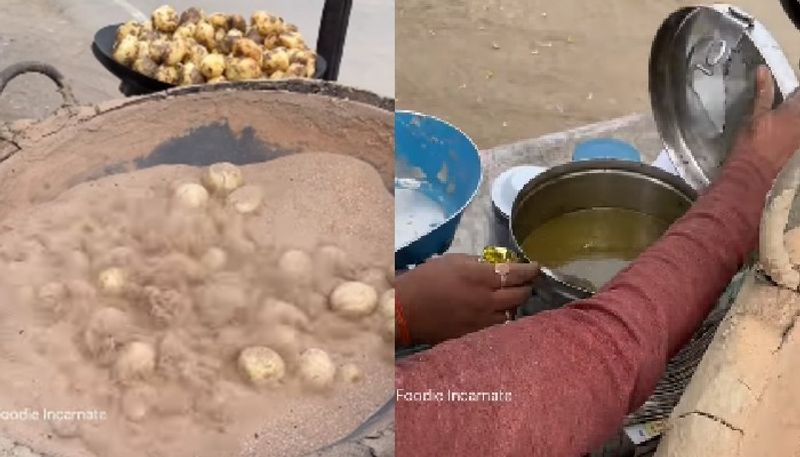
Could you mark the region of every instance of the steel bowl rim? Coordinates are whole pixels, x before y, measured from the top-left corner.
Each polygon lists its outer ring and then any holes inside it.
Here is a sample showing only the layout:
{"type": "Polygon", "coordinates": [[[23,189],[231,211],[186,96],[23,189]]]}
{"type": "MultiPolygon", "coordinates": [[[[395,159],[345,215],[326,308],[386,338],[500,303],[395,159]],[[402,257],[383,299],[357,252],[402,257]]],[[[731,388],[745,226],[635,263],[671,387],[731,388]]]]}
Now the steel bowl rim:
{"type": "MultiPolygon", "coordinates": [[[[529,259],[522,249],[519,241],[513,229],[514,216],[519,207],[529,194],[554,182],[556,178],[567,176],[578,176],[592,174],[614,172],[621,172],[641,177],[645,177],[662,185],[666,185],[693,202],[697,199],[697,191],[681,178],[652,165],[638,162],[610,159],[593,159],[576,162],[570,162],[553,167],[531,179],[519,192],[512,206],[511,214],[508,219],[508,226],[514,248],[526,261],[536,261],[529,259]]],[[[590,297],[593,292],[563,281],[550,268],[539,265],[540,272],[550,280],[579,293],[590,297]]]]}

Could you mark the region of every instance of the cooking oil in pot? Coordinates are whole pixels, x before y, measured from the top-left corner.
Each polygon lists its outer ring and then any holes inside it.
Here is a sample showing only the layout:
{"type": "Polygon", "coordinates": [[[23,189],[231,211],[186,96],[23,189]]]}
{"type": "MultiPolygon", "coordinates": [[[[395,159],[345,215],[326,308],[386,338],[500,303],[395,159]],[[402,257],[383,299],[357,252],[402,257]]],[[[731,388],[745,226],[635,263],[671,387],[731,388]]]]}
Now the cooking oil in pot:
{"type": "Polygon", "coordinates": [[[552,270],[564,281],[594,293],[610,280],[663,234],[671,223],[638,211],[621,208],[592,208],[571,212],[552,218],[536,228],[524,238],[521,247],[527,257],[552,270]]]}

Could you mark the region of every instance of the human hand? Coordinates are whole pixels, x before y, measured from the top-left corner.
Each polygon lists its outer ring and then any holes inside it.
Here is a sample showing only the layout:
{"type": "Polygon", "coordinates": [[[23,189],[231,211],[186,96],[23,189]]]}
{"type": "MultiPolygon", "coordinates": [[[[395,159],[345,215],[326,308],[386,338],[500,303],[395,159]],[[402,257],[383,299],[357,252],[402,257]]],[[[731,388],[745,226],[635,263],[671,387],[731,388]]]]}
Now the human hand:
{"type": "Polygon", "coordinates": [[[796,91],[777,107],[773,110],[775,88],[773,79],[767,66],[762,66],[757,69],[756,95],[752,119],[739,133],[733,149],[733,154],[755,154],[772,166],[774,171],[780,170],[794,153],[800,148],[800,94],[796,91]]]}
{"type": "Polygon", "coordinates": [[[458,337],[507,320],[507,311],[514,313],[514,309],[529,299],[532,292],[531,282],[539,271],[537,264],[508,263],[509,269],[503,288],[494,264],[478,262],[477,257],[460,254],[449,254],[433,259],[395,278],[395,289],[398,302],[402,309],[413,344],[435,344],[445,340],[458,337]]]}

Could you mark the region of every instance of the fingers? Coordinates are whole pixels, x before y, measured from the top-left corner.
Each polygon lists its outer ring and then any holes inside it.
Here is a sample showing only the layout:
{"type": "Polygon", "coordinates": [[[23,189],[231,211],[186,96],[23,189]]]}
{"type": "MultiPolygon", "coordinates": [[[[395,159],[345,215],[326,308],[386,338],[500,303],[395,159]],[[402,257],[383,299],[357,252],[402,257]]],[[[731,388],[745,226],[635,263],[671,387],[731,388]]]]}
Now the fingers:
{"type": "Polygon", "coordinates": [[[774,105],[775,97],[775,92],[774,81],[768,67],[762,65],[757,68],[756,75],[756,94],[753,115],[755,118],[770,111],[774,105]]]}
{"type": "Polygon", "coordinates": [[[533,290],[531,286],[522,286],[518,287],[504,288],[493,291],[492,296],[491,305],[494,310],[500,311],[511,310],[523,304],[531,298],[533,290]]]}
{"type": "Polygon", "coordinates": [[[498,273],[496,265],[488,263],[480,263],[474,260],[471,264],[465,267],[465,271],[469,276],[471,280],[488,287],[496,289],[516,287],[530,284],[539,272],[539,266],[535,263],[515,263],[503,264],[500,268],[508,267],[508,271],[505,275],[505,282],[501,278],[502,274],[498,273]]]}

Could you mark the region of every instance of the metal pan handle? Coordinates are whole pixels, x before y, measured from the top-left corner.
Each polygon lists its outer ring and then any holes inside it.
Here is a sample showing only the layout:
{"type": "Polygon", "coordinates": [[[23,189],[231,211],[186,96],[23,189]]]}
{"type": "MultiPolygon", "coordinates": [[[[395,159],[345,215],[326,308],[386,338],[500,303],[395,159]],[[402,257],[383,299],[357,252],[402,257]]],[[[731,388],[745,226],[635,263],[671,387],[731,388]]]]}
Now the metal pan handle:
{"type": "Polygon", "coordinates": [[[317,44],[317,53],[325,59],[327,67],[322,76],[322,80],[335,81],[338,79],[339,72],[352,6],[352,0],[326,0],[324,4],[318,35],[317,44]]]}
{"type": "Polygon", "coordinates": [[[70,86],[66,83],[62,74],[54,67],[45,63],[29,61],[30,62],[22,62],[9,66],[0,72],[0,95],[2,93],[9,82],[18,76],[28,73],[39,73],[44,75],[51,79],[57,86],[63,100],[62,107],[68,107],[78,105],[70,86]]]}

